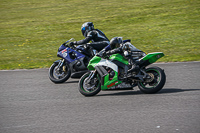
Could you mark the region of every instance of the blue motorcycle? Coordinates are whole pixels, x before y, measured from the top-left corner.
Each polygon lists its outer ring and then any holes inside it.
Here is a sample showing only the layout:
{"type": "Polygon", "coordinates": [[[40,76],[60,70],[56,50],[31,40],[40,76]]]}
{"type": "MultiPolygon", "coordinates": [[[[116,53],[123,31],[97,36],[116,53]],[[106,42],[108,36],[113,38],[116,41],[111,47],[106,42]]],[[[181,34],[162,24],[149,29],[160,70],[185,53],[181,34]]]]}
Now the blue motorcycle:
{"type": "Polygon", "coordinates": [[[57,83],[62,83],[66,81],[71,77],[72,78],[79,78],[88,71],[87,66],[90,60],[97,52],[96,50],[86,44],[82,45],[75,46],[69,47],[70,42],[76,41],[72,38],[71,39],[62,44],[59,48],[57,54],[58,57],[62,58],[62,59],[55,61],[51,66],[49,70],[49,78],[52,82],[57,83]]]}

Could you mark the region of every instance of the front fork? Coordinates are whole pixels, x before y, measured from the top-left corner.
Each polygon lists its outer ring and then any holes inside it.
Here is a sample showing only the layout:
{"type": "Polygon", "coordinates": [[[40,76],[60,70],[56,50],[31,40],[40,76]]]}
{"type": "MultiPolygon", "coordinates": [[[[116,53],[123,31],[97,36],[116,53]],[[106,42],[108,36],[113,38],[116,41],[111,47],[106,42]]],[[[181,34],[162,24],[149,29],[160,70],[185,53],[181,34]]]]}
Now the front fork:
{"type": "Polygon", "coordinates": [[[93,80],[92,79],[96,73],[96,69],[95,71],[91,71],[86,82],[87,84],[91,84],[91,83],[93,80]]]}
{"type": "Polygon", "coordinates": [[[59,61],[58,68],[60,72],[65,71],[65,69],[63,65],[65,60],[63,59],[59,61]]]}

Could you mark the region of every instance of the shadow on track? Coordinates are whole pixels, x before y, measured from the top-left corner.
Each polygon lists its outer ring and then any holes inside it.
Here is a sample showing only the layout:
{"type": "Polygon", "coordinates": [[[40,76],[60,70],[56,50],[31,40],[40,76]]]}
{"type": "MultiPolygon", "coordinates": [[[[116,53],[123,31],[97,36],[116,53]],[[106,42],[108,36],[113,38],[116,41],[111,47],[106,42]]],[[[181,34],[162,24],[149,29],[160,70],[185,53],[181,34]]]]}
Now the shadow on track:
{"type": "Polygon", "coordinates": [[[184,89],[170,88],[166,88],[162,89],[159,93],[158,91],[158,94],[171,93],[176,93],[188,91],[200,91],[200,89],[184,89]]]}
{"type": "MultiPolygon", "coordinates": [[[[106,94],[99,94],[96,96],[117,96],[132,95],[147,95],[149,94],[145,94],[140,91],[141,90],[133,91],[135,90],[131,91],[130,90],[128,91],[124,90],[122,93],[122,91],[115,93],[117,92],[110,94],[112,93],[106,94]]],[[[165,88],[163,89],[157,93],[154,93],[154,95],[157,94],[163,94],[172,93],[176,93],[188,91],[200,91],[200,89],[185,89],[171,88],[165,88]]],[[[116,90],[111,90],[111,92],[113,92],[116,90]]],[[[150,93],[149,95],[151,95],[150,93]]]]}
{"type": "Polygon", "coordinates": [[[64,82],[64,84],[73,83],[79,83],[79,80],[75,81],[68,81],[64,82]]]}
{"type": "Polygon", "coordinates": [[[107,92],[114,92],[116,93],[103,94],[99,94],[96,96],[117,96],[130,95],[138,95],[145,94],[140,91],[136,91],[132,90],[133,91],[127,90],[129,91],[125,90],[122,92],[123,91],[117,92],[115,92],[120,90],[107,90],[107,92]]]}
{"type": "Polygon", "coordinates": [[[79,81],[79,80],[76,80],[72,81],[67,81],[61,84],[65,84],[78,83],[79,81]]]}
{"type": "Polygon", "coordinates": [[[56,84],[65,84],[74,83],[78,83],[80,81],[76,80],[78,81],[67,81],[63,83],[53,83],[56,84]]]}

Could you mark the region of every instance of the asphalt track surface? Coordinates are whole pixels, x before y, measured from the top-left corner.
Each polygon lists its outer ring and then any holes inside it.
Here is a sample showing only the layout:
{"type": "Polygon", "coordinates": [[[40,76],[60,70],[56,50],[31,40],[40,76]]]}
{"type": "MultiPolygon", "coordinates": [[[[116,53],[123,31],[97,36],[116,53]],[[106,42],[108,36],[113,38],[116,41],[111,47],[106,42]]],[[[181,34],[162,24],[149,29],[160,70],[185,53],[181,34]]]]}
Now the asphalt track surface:
{"type": "Polygon", "coordinates": [[[53,84],[48,78],[48,69],[20,70],[0,71],[0,133],[200,133],[200,62],[188,62],[186,63],[159,63],[154,65],[164,68],[167,78],[166,84],[163,89],[157,94],[143,94],[137,87],[133,90],[101,91],[97,96],[91,97],[85,97],[78,92],[78,79],[71,79],[62,84],[53,84]]]}

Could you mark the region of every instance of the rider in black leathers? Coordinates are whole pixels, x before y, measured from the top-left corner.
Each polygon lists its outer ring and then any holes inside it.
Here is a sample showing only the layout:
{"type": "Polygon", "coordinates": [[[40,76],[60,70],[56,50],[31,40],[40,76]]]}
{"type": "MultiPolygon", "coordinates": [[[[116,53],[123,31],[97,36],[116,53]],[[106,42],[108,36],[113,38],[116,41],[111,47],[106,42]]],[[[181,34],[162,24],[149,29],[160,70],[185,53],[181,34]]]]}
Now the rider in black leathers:
{"type": "Polygon", "coordinates": [[[108,38],[107,38],[103,32],[98,29],[94,29],[94,26],[92,22],[87,22],[83,24],[81,28],[82,33],[85,38],[85,39],[78,41],[72,42],[71,41],[70,46],[76,45],[87,44],[98,51],[102,50],[105,47],[110,44],[110,42],[108,38]],[[88,42],[93,41],[90,43],[88,42]]]}
{"type": "Polygon", "coordinates": [[[123,42],[122,37],[115,37],[111,39],[110,44],[110,50],[104,51],[103,54],[104,57],[108,55],[110,55],[118,53],[122,54],[127,60],[128,58],[129,63],[131,68],[127,71],[130,72],[137,71],[139,68],[138,64],[137,64],[135,59],[133,58],[135,57],[139,57],[144,56],[145,53],[138,49],[130,43],[130,40],[127,40],[127,42],[123,42]]]}

